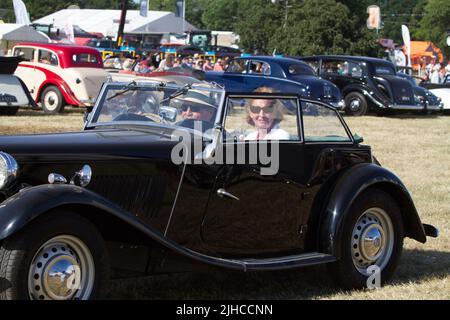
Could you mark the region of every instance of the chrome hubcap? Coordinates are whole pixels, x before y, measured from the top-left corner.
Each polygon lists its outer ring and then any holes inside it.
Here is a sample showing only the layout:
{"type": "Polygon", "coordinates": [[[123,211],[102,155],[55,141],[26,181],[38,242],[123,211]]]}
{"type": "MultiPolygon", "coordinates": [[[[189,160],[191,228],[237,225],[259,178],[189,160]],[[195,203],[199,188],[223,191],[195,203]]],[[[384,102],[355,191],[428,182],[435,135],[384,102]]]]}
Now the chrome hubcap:
{"type": "Polygon", "coordinates": [[[351,249],[353,262],[358,271],[362,274],[367,275],[367,268],[372,265],[376,265],[382,269],[386,266],[389,261],[392,254],[394,243],[394,232],[392,222],[386,212],[380,208],[371,208],[362,214],[355,225],[352,234],[351,249]]]}
{"type": "Polygon", "coordinates": [[[58,97],[56,93],[51,91],[46,94],[44,99],[46,107],[49,110],[55,110],[58,104],[58,97]]]}
{"type": "Polygon", "coordinates": [[[33,259],[29,270],[28,283],[29,295],[31,299],[51,300],[89,299],[93,289],[95,272],[93,258],[87,246],[78,238],[71,236],[58,236],[48,241],[40,247],[33,259]]]}
{"type": "Polygon", "coordinates": [[[361,103],[359,99],[353,99],[355,100],[351,100],[350,104],[350,108],[352,111],[356,111],[360,109],[360,107],[361,103]]]}

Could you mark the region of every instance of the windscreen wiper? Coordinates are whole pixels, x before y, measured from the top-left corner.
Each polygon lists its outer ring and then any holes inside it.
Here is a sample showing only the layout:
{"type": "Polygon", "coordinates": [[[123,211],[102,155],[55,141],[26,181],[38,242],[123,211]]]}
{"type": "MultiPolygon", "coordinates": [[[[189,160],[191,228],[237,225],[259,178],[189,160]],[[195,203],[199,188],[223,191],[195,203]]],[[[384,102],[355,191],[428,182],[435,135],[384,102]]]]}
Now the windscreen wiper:
{"type": "Polygon", "coordinates": [[[161,100],[160,104],[167,103],[165,102],[169,102],[173,99],[181,95],[185,94],[188,90],[192,89],[192,85],[191,84],[187,84],[181,88],[173,93],[168,97],[162,100],[161,100]]]}
{"type": "Polygon", "coordinates": [[[124,90],[119,92],[108,98],[107,97],[107,101],[109,101],[119,96],[124,94],[129,91],[134,89],[135,88],[137,84],[136,81],[133,81],[124,87],[124,90]]]}

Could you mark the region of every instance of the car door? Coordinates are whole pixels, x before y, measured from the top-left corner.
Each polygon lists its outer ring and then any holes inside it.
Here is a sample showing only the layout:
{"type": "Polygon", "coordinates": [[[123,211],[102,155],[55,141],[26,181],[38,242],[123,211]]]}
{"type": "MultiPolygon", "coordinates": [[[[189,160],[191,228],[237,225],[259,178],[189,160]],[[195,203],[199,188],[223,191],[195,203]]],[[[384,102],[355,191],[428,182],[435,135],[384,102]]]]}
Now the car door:
{"type": "Polygon", "coordinates": [[[224,164],[217,174],[201,229],[202,238],[210,254],[221,256],[257,256],[261,255],[278,256],[302,249],[301,227],[306,224],[301,193],[305,190],[305,185],[297,182],[298,164],[302,167],[298,148],[302,143],[299,125],[299,101],[297,97],[285,97],[277,95],[264,99],[255,99],[245,96],[232,96],[228,97],[226,114],[223,126],[225,131],[222,145],[224,164]],[[273,136],[268,140],[256,140],[255,127],[251,122],[248,105],[265,100],[273,102],[281,113],[274,118],[278,122],[275,129],[271,129],[273,136]]]}
{"type": "Polygon", "coordinates": [[[319,215],[314,216],[314,200],[322,185],[338,170],[355,162],[367,161],[367,155],[357,155],[353,146],[354,142],[350,132],[341,119],[336,110],[322,103],[304,101],[300,104],[297,98],[276,96],[283,109],[283,117],[278,126],[289,133],[289,140],[251,140],[254,135],[245,131],[245,125],[240,125],[243,117],[247,123],[249,118],[245,110],[256,99],[230,96],[224,123],[224,147],[226,154],[232,146],[234,163],[227,162],[217,174],[203,222],[201,232],[208,254],[214,254],[221,257],[281,257],[309,250],[308,243],[308,226],[319,215]],[[264,147],[264,142],[271,151],[271,160],[279,160],[276,169],[269,174],[263,170],[268,168],[262,162],[260,151],[255,156],[255,147],[264,147]],[[235,156],[239,153],[238,148],[244,149],[245,161],[235,156]],[[296,112],[292,112],[292,104],[296,105],[296,112]],[[249,160],[253,156],[256,162],[249,160]]]}
{"type": "Polygon", "coordinates": [[[40,85],[45,79],[44,75],[35,69],[36,63],[36,58],[37,50],[32,47],[14,47],[14,56],[22,56],[24,60],[19,64],[14,74],[20,78],[24,82],[28,89],[32,97],[32,98],[36,100],[38,92],[40,85]]]}

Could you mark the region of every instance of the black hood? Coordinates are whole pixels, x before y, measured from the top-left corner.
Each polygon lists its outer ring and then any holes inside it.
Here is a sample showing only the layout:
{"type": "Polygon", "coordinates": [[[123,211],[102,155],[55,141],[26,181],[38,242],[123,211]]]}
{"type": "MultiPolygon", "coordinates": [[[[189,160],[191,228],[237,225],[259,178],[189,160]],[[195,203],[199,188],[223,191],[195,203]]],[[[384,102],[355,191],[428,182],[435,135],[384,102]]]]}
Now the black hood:
{"type": "Polygon", "coordinates": [[[393,96],[394,103],[401,105],[415,105],[414,92],[413,87],[409,81],[400,77],[393,75],[377,75],[377,77],[382,79],[386,81],[390,87],[392,92],[393,96]]]}
{"type": "Polygon", "coordinates": [[[171,141],[170,133],[161,134],[137,130],[115,129],[108,130],[93,130],[78,132],[66,133],[44,134],[13,136],[0,136],[0,151],[6,152],[10,154],[20,161],[43,161],[91,159],[120,158],[153,158],[170,159],[170,154],[173,146],[176,142],[171,141]]]}

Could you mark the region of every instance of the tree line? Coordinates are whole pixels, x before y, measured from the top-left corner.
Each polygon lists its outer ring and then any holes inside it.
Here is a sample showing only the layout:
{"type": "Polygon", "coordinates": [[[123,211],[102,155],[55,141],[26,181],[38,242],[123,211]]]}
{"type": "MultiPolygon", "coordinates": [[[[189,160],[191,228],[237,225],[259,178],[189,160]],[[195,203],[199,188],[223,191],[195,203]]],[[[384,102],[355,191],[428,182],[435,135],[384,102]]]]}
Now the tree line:
{"type": "MultiPolygon", "coordinates": [[[[383,51],[376,42],[377,38],[389,38],[402,45],[401,24],[407,24],[410,30],[412,39],[433,41],[442,50],[448,59],[450,55],[450,49],[446,43],[447,31],[450,27],[450,7],[447,0],[384,0],[378,1],[366,0],[228,0],[186,0],[186,19],[195,26],[202,29],[232,31],[240,35],[240,47],[248,52],[290,54],[288,55],[342,54],[380,56],[383,51]],[[384,27],[377,32],[366,28],[367,12],[368,5],[380,5],[384,27]]],[[[70,4],[75,4],[82,8],[119,9],[121,0],[74,0],[70,3],[65,0],[24,0],[33,21],[58,10],[66,8],[70,4]]],[[[150,0],[150,10],[175,11],[175,0],[150,0]]],[[[14,22],[14,13],[9,10],[3,19],[7,22],[14,22]]],[[[2,0],[2,9],[8,9],[12,9],[12,0],[2,0]]],[[[130,0],[129,4],[132,9],[136,9],[137,5],[134,1],[130,0]]]]}

